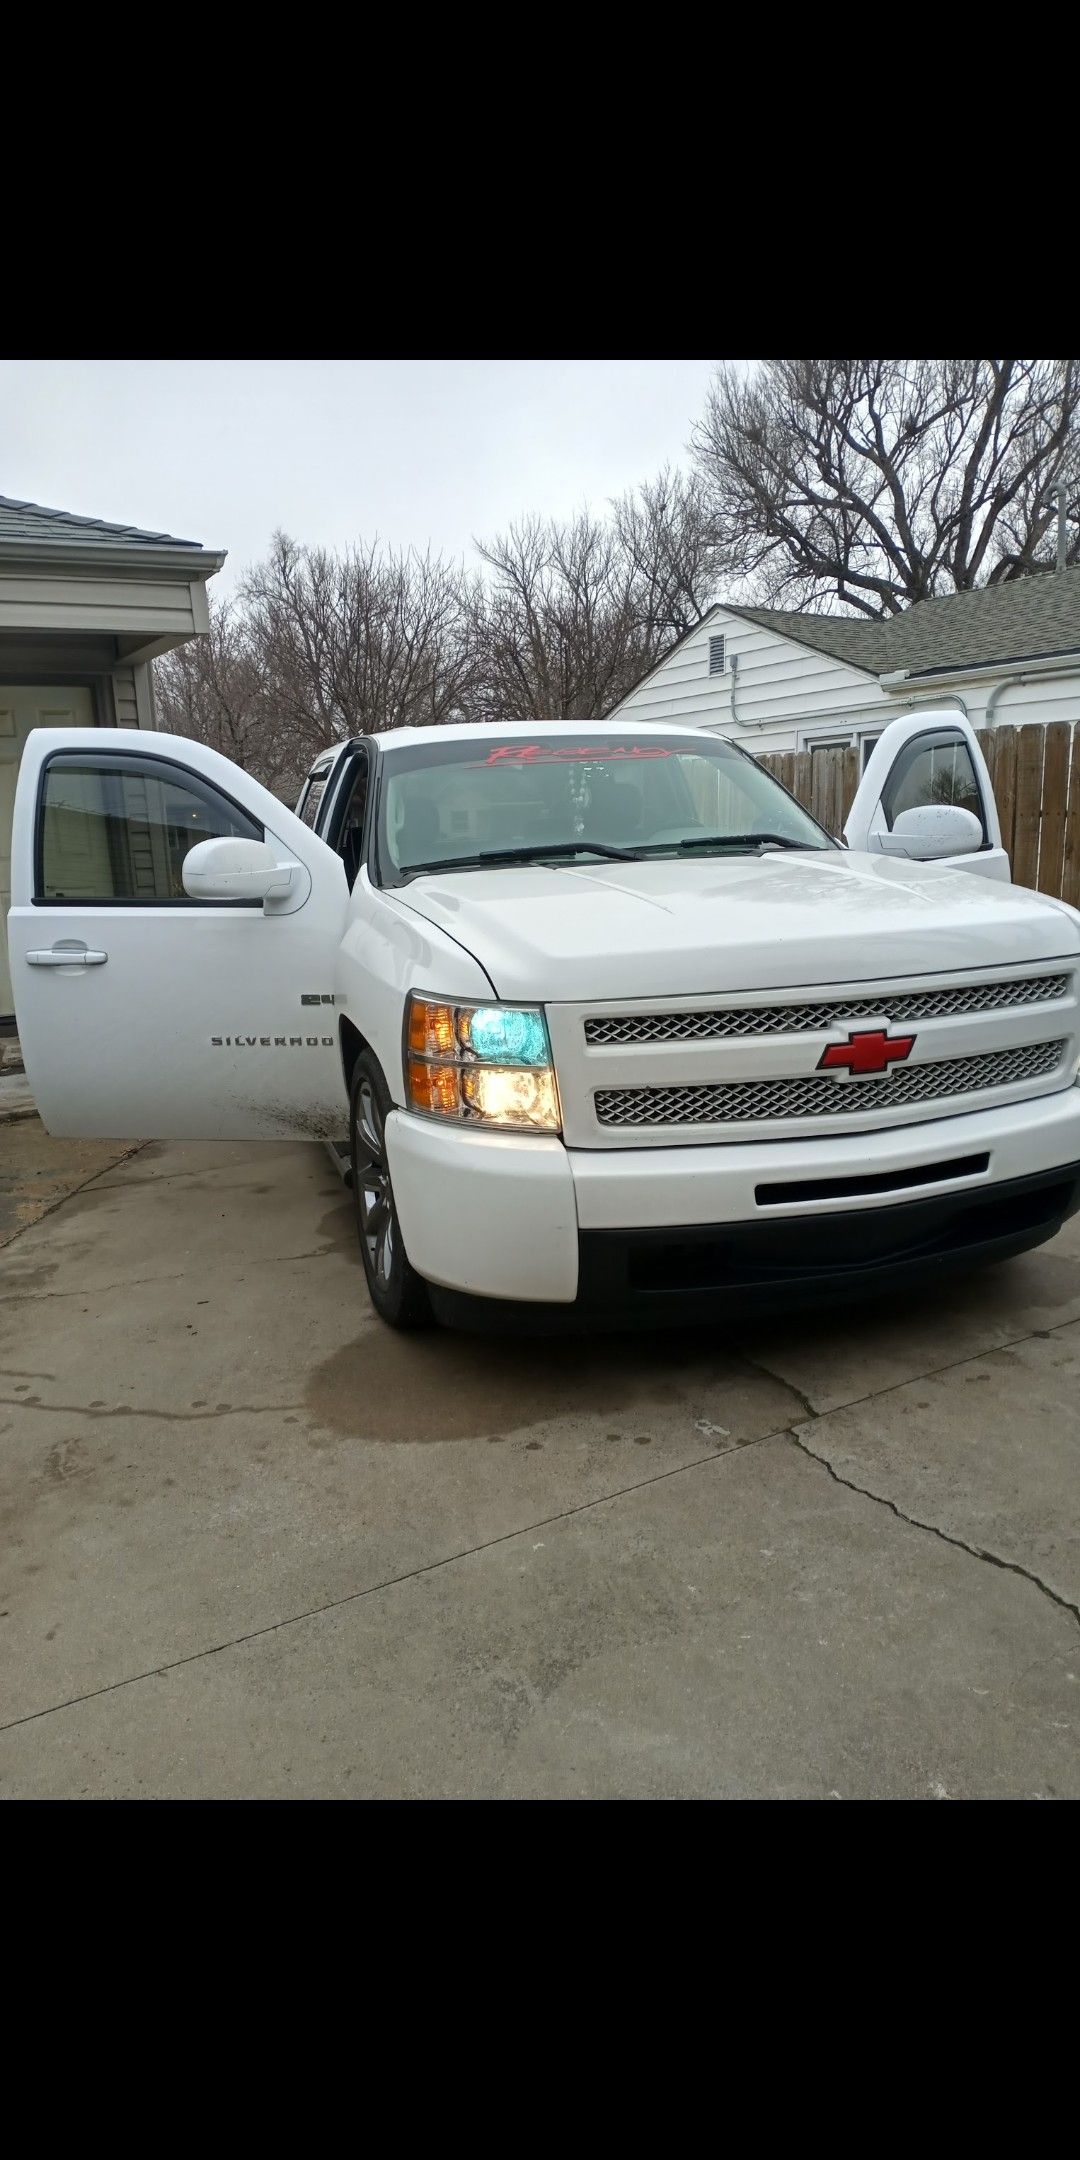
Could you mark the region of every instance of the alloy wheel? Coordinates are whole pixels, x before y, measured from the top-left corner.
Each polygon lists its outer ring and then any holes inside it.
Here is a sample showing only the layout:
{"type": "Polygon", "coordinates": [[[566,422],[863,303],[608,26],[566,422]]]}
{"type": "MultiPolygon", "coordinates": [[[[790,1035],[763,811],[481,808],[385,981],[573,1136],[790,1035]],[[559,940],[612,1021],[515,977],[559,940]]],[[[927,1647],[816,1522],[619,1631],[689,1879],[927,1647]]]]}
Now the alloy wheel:
{"type": "Polygon", "coordinates": [[[387,1165],[383,1121],[371,1082],[364,1080],[357,1091],[355,1121],[355,1164],[356,1198],[361,1234],[373,1279],[384,1289],[389,1285],[395,1256],[396,1224],[392,1189],[387,1165]]]}

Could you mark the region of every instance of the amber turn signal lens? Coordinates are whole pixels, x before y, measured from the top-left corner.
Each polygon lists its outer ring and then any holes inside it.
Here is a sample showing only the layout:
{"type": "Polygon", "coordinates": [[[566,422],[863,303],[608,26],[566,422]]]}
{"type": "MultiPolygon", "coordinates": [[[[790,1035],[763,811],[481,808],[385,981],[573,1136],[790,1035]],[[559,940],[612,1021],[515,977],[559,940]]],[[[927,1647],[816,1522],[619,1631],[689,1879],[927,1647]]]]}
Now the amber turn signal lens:
{"type": "Polygon", "coordinates": [[[414,1056],[449,1056],[454,1054],[456,1048],[453,1010],[449,1005],[430,1002],[414,997],[410,1006],[409,1023],[409,1051],[414,1056]]]}
{"type": "Polygon", "coordinates": [[[459,1078],[457,1067],[425,1063],[411,1058],[408,1065],[409,1094],[412,1107],[430,1114],[457,1117],[460,1111],[459,1078]]]}

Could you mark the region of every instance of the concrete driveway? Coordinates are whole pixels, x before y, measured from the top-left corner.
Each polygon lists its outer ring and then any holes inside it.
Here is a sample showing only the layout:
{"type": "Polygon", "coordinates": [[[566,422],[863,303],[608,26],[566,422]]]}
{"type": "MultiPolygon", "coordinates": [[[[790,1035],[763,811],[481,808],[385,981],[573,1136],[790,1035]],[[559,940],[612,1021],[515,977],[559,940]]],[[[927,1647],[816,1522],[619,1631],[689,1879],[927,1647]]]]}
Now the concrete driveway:
{"type": "Polygon", "coordinates": [[[51,1188],[0,1255],[0,1506],[0,1794],[25,1795],[1077,1796],[1080,1781],[1080,1219],[1041,1252],[914,1302],[739,1332],[519,1344],[443,1334],[396,1338],[369,1314],[346,1195],[317,1147],[172,1145],[78,1156],[64,1170],[41,1138],[51,1188]]]}

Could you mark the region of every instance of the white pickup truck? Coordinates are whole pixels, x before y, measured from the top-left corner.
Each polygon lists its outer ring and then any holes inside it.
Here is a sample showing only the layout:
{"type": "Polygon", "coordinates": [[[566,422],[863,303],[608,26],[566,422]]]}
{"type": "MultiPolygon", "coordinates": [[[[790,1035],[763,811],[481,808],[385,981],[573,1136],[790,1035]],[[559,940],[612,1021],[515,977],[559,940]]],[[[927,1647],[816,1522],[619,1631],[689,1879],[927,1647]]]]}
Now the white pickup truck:
{"type": "Polygon", "coordinates": [[[348,1126],[360,1247],[373,1305],[390,1324],[529,1317],[558,1305],[595,1322],[686,1320],[930,1278],[943,1268],[1017,1253],[1051,1236],[1080,1202],[1080,912],[1011,884],[987,770],[970,727],[953,712],[925,713],[889,725],[872,752],[841,846],[764,769],[734,744],[694,729],[609,723],[420,728],[345,743],[316,761],[294,813],[225,758],[184,738],[103,730],[35,730],[24,751],[15,813],[9,945],[28,1081],[50,1132],[79,1136],[336,1139],[348,1126]]]}

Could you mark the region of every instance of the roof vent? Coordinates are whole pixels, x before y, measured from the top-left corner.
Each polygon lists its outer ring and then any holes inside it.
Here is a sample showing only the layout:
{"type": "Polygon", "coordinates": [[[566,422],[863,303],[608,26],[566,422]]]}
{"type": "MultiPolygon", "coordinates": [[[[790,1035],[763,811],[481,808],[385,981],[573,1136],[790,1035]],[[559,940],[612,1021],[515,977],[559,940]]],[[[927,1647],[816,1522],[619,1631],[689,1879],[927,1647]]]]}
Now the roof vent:
{"type": "Polygon", "coordinates": [[[726,668],[725,649],[726,640],[724,635],[710,637],[709,644],[709,672],[710,676],[724,673],[726,668]]]}

